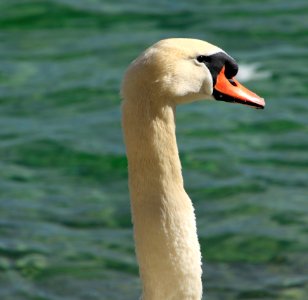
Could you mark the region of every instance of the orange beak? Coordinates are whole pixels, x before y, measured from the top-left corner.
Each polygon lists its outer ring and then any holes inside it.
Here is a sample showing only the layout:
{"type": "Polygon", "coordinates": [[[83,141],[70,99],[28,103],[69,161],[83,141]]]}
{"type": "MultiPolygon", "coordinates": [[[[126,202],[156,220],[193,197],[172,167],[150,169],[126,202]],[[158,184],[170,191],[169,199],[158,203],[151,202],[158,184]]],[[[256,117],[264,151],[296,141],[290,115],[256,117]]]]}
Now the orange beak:
{"type": "Polygon", "coordinates": [[[214,88],[213,95],[216,100],[231,102],[239,103],[261,109],[265,108],[265,103],[264,99],[260,97],[240,84],[237,80],[233,78],[228,80],[225,75],[225,68],[224,66],[219,74],[218,74],[214,88]]]}

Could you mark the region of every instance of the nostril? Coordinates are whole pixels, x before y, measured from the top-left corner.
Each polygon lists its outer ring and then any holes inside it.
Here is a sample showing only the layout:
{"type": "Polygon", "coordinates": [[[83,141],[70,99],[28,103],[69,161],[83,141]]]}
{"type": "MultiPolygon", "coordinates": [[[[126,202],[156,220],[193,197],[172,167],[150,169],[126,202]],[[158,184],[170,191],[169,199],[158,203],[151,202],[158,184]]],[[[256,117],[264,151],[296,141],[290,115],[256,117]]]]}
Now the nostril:
{"type": "Polygon", "coordinates": [[[233,86],[237,86],[236,82],[232,79],[228,79],[228,80],[233,86]]]}

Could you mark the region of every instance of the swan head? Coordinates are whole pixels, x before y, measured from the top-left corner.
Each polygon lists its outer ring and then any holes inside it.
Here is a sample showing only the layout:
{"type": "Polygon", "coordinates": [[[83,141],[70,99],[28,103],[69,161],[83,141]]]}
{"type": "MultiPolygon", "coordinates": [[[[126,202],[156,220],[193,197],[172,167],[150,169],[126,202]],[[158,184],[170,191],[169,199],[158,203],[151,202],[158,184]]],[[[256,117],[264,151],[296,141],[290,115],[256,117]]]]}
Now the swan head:
{"type": "Polygon", "coordinates": [[[189,102],[202,99],[215,99],[221,101],[239,103],[252,106],[258,108],[264,108],[265,104],[264,100],[243,86],[234,78],[238,71],[238,66],[235,60],[224,51],[218,47],[204,41],[193,39],[174,38],[160,41],[149,48],[136,59],[132,63],[128,69],[124,78],[122,88],[122,94],[125,99],[136,99],[141,95],[145,98],[155,98],[157,102],[170,102],[177,104],[189,102]]]}

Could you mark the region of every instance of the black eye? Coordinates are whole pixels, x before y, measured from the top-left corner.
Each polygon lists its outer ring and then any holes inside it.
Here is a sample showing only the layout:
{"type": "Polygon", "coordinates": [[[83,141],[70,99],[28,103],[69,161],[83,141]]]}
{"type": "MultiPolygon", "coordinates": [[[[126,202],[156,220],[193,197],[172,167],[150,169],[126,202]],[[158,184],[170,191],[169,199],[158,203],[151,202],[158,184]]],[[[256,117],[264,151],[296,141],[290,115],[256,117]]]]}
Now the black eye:
{"type": "Polygon", "coordinates": [[[198,57],[196,58],[199,63],[209,62],[209,57],[202,55],[198,55],[200,56],[196,56],[198,57]]]}

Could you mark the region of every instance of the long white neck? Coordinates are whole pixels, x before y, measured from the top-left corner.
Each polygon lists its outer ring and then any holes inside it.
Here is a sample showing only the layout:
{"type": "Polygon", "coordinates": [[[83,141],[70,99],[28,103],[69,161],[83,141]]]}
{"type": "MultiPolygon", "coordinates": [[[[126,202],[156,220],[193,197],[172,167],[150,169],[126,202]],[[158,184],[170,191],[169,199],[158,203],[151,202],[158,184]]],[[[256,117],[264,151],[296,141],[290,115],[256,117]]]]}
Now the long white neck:
{"type": "Polygon", "coordinates": [[[194,211],[191,201],[184,190],[175,132],[175,108],[171,105],[161,105],[159,99],[138,97],[134,99],[125,99],[123,103],[123,126],[128,159],[129,175],[129,182],[137,257],[140,269],[140,274],[143,286],[143,300],[167,300],[171,299],[200,300],[202,296],[201,269],[201,255],[196,230],[194,211]]]}

